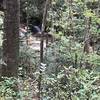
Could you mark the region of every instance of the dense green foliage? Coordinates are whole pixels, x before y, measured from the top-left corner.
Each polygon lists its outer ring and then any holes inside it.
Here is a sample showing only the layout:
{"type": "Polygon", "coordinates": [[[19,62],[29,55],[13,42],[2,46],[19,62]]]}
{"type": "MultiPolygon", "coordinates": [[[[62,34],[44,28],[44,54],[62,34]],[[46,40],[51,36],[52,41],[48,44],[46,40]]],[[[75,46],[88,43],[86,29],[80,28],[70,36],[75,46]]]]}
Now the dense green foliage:
{"type": "MultiPolygon", "coordinates": [[[[48,16],[47,14],[46,30],[47,32],[52,34],[55,40],[44,50],[44,63],[42,64],[40,63],[39,54],[31,48],[26,45],[27,44],[21,45],[20,44],[19,65],[19,70],[18,79],[12,78],[4,78],[4,80],[0,82],[0,100],[12,100],[16,98],[14,97],[18,98],[15,100],[27,100],[27,98],[31,100],[34,98],[33,94],[37,95],[38,91],[39,92],[37,84],[39,79],[39,76],[41,76],[41,96],[42,100],[100,100],[100,14],[99,16],[100,10],[100,1],[98,0],[72,0],[72,3],[67,1],[71,1],[69,0],[52,0],[49,5],[48,16]],[[88,33],[87,24],[87,22],[86,22],[88,18],[91,18],[90,28],[89,32],[92,39],[94,43],[94,52],[88,54],[84,52],[84,49],[85,37],[88,33]],[[19,92],[17,92],[14,90],[16,86],[16,81],[18,86],[19,92]]],[[[42,19],[43,11],[45,0],[21,0],[21,21],[28,21],[30,22],[26,24],[32,24],[37,18],[41,21],[42,19]]],[[[2,32],[0,29],[0,47],[2,47],[2,32]]],[[[3,21],[3,17],[1,15],[0,17],[0,28],[2,28],[3,21]]]]}

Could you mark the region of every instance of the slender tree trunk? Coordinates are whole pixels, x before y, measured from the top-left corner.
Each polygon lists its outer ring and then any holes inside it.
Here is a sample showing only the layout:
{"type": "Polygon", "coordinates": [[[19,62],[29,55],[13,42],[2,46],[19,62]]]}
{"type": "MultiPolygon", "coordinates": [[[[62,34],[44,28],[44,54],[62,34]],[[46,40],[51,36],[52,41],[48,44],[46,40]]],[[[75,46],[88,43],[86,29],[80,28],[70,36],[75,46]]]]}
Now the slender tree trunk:
{"type": "MultiPolygon", "coordinates": [[[[68,28],[68,32],[67,35],[73,36],[74,39],[74,35],[75,35],[73,31],[73,20],[72,7],[73,0],[65,0],[65,2],[67,5],[69,10],[68,15],[68,26],[66,26],[70,28],[70,31],[68,28]]],[[[65,33],[65,35],[66,35],[66,34],[65,33]]]]}
{"type": "Polygon", "coordinates": [[[86,33],[85,38],[84,49],[84,53],[85,51],[88,55],[88,53],[93,53],[94,49],[92,48],[94,48],[94,44],[91,42],[94,42],[90,39],[91,35],[90,29],[91,27],[91,17],[87,18],[86,19],[86,33]]]}
{"type": "Polygon", "coordinates": [[[44,33],[46,24],[46,20],[48,8],[49,0],[46,0],[45,6],[44,9],[43,17],[42,24],[42,34],[40,47],[40,61],[43,62],[43,48],[44,44],[43,46],[44,42],[44,33]]]}
{"type": "Polygon", "coordinates": [[[3,50],[3,56],[5,64],[2,67],[2,76],[5,76],[10,77],[15,76],[15,77],[17,76],[18,64],[19,47],[19,30],[20,14],[19,7],[20,3],[19,5],[20,1],[18,0],[5,0],[4,2],[5,6],[5,10],[4,14],[5,12],[4,25],[4,35],[3,50]]]}
{"type": "MultiPolygon", "coordinates": [[[[47,13],[48,9],[49,0],[46,0],[44,10],[42,24],[42,33],[40,47],[40,63],[43,63],[43,59],[44,47],[44,34],[46,22],[47,13]]],[[[41,100],[41,86],[42,74],[41,76],[42,72],[40,71],[39,82],[38,83],[39,95],[38,93],[39,100],[41,100]]]]}

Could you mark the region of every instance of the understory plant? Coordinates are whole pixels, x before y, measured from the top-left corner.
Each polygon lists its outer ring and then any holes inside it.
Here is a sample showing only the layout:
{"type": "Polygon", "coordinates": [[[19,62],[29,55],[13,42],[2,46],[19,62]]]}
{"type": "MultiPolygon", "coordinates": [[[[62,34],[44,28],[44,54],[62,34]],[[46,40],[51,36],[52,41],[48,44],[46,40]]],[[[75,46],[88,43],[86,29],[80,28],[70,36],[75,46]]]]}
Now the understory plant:
{"type": "Polygon", "coordinates": [[[47,75],[48,74],[43,74],[42,88],[43,88],[42,90],[43,100],[99,100],[100,98],[100,73],[97,72],[92,70],[87,70],[83,68],[77,68],[77,69],[69,67],[70,68],[66,68],[66,66],[60,66],[57,68],[61,67],[61,69],[55,74],[51,74],[51,76],[47,75]]]}
{"type": "Polygon", "coordinates": [[[62,36],[59,41],[54,42],[50,47],[49,46],[45,52],[45,57],[46,69],[43,73],[42,78],[42,90],[43,100],[99,100],[100,94],[100,67],[100,56],[95,53],[91,54],[85,54],[83,51],[83,44],[81,43],[75,42],[72,37],[67,38],[63,36],[62,36]]]}

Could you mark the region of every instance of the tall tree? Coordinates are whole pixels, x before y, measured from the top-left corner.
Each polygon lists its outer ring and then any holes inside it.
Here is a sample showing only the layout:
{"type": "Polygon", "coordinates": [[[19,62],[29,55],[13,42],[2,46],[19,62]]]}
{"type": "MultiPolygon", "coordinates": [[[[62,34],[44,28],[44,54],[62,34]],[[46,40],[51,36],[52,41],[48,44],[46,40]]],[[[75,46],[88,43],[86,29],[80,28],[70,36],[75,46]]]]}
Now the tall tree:
{"type": "Polygon", "coordinates": [[[10,77],[15,76],[15,77],[17,76],[18,64],[19,47],[19,28],[20,16],[20,12],[19,7],[20,9],[20,3],[19,5],[20,1],[18,0],[5,0],[4,2],[5,6],[4,11],[5,15],[4,22],[4,35],[3,50],[3,56],[5,64],[2,67],[2,76],[5,76],[10,77]]]}
{"type": "MultiPolygon", "coordinates": [[[[47,14],[50,1],[51,0],[46,0],[44,10],[42,22],[42,28],[41,32],[42,30],[41,34],[42,32],[41,37],[40,50],[40,62],[43,63],[44,62],[43,59],[44,61],[43,55],[44,57],[44,33],[46,25],[47,18],[47,14]]],[[[41,100],[41,80],[42,76],[41,75],[42,71],[40,69],[40,73],[38,85],[39,93],[39,97],[38,95],[39,100],[41,100]]]]}

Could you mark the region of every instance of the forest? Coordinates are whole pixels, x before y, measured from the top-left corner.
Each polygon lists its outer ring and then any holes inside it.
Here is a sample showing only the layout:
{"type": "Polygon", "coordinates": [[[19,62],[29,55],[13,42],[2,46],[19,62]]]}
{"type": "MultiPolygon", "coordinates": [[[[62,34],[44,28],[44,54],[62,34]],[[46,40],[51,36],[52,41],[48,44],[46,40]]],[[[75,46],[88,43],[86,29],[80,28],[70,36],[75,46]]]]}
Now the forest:
{"type": "Polygon", "coordinates": [[[0,0],[0,100],[100,100],[100,0],[0,0]]]}

